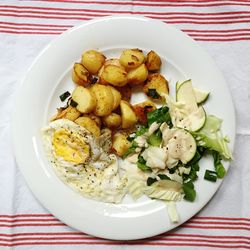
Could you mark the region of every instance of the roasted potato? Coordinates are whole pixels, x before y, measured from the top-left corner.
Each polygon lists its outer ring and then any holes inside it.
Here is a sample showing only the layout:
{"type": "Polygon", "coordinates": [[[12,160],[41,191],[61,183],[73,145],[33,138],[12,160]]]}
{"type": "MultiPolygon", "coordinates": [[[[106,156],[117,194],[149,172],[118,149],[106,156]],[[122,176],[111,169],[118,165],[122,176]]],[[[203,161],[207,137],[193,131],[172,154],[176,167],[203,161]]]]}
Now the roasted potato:
{"type": "Polygon", "coordinates": [[[120,59],[114,58],[110,59],[109,59],[105,61],[104,66],[113,65],[118,66],[124,69],[125,69],[121,64],[119,60],[120,59]]]}
{"type": "Polygon", "coordinates": [[[90,74],[86,68],[81,64],[79,63],[75,63],[73,67],[72,74],[72,80],[77,84],[83,86],[87,86],[90,82],[90,74]]]}
{"type": "Polygon", "coordinates": [[[121,96],[121,99],[128,101],[130,101],[132,93],[132,89],[131,86],[127,85],[126,86],[120,87],[116,87],[116,89],[120,92],[121,96]]]}
{"type": "Polygon", "coordinates": [[[123,134],[118,132],[119,133],[116,133],[113,137],[113,142],[112,147],[115,152],[118,156],[123,156],[130,147],[131,146],[131,142],[127,140],[127,136],[123,134]]]}
{"type": "Polygon", "coordinates": [[[154,73],[154,74],[149,75],[146,83],[143,88],[144,93],[151,98],[155,100],[161,100],[162,98],[162,94],[167,94],[169,93],[169,89],[168,82],[162,75],[158,73],[154,73]]]}
{"type": "Polygon", "coordinates": [[[127,79],[127,72],[121,67],[114,65],[106,65],[108,66],[104,66],[103,70],[100,75],[100,83],[103,84],[109,84],[114,86],[118,86],[120,87],[126,85],[128,80],[127,79]]]}
{"type": "Polygon", "coordinates": [[[99,128],[101,128],[102,123],[101,118],[93,114],[89,114],[88,117],[94,121],[95,121],[99,128]]]}
{"type": "Polygon", "coordinates": [[[75,107],[69,106],[65,109],[60,108],[57,110],[57,114],[50,119],[50,121],[53,121],[59,119],[67,119],[73,121],[78,118],[81,114],[75,107]]]}
{"type": "Polygon", "coordinates": [[[84,67],[92,74],[96,74],[102,66],[104,64],[106,57],[101,53],[95,50],[90,50],[83,53],[81,62],[84,67]]]}
{"type": "Polygon", "coordinates": [[[121,116],[115,113],[111,113],[111,114],[102,118],[103,123],[106,127],[111,128],[116,128],[120,127],[122,121],[121,116]]]}
{"type": "Polygon", "coordinates": [[[79,87],[76,87],[72,94],[72,100],[77,103],[76,109],[82,113],[86,114],[91,112],[95,109],[96,105],[96,101],[95,97],[91,91],[87,88],[81,86],[77,86],[79,87]]]}
{"type": "Polygon", "coordinates": [[[150,101],[146,101],[133,105],[133,109],[138,119],[139,123],[146,124],[147,124],[147,113],[152,111],[156,109],[156,108],[155,104],[150,101]]]}
{"type": "Polygon", "coordinates": [[[160,69],[162,62],[160,57],[155,51],[151,50],[147,55],[145,64],[146,64],[147,69],[150,71],[156,71],[160,70],[160,69]]]}
{"type": "Polygon", "coordinates": [[[85,128],[86,129],[96,137],[99,137],[101,133],[99,126],[96,123],[96,122],[89,117],[85,116],[77,118],[74,122],[79,125],[85,128]]]}
{"type": "Polygon", "coordinates": [[[130,83],[132,85],[137,85],[142,83],[147,79],[148,75],[148,71],[145,65],[146,64],[142,64],[137,68],[133,69],[128,72],[128,83],[130,83]]]}
{"type": "Polygon", "coordinates": [[[137,117],[131,106],[127,101],[121,100],[120,105],[122,121],[122,128],[126,129],[129,128],[133,127],[137,122],[137,117]]]}
{"type": "Polygon", "coordinates": [[[95,97],[96,101],[96,105],[94,111],[93,109],[93,113],[97,116],[106,116],[110,114],[112,112],[114,104],[114,98],[110,88],[107,86],[99,84],[94,84],[90,89],[91,91],[95,97]]]}
{"type": "Polygon", "coordinates": [[[113,107],[112,111],[116,109],[118,108],[116,107],[119,107],[121,99],[121,95],[120,92],[113,87],[112,86],[108,86],[110,89],[113,95],[114,102],[113,103],[113,107]]]}
{"type": "Polygon", "coordinates": [[[124,50],[121,55],[119,60],[122,66],[124,66],[127,71],[138,67],[144,62],[145,58],[142,51],[138,49],[126,49],[128,50],[124,50]]]}

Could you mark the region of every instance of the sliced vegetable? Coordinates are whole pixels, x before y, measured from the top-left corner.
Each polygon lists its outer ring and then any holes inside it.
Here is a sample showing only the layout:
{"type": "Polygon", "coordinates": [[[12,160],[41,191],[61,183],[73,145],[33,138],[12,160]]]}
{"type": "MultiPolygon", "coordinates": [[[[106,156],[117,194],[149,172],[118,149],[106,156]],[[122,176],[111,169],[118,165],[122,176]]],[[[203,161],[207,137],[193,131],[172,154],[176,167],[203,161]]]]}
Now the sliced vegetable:
{"type": "Polygon", "coordinates": [[[156,178],[148,177],[147,182],[147,186],[151,186],[153,183],[157,181],[157,179],[156,178]]]}
{"type": "Polygon", "coordinates": [[[225,176],[226,172],[226,171],[222,163],[221,162],[222,158],[218,152],[214,151],[212,151],[212,155],[214,160],[214,165],[216,173],[218,178],[223,178],[225,176]]]}
{"type": "Polygon", "coordinates": [[[158,177],[162,180],[171,180],[167,175],[163,174],[158,174],[158,177]]]}
{"type": "Polygon", "coordinates": [[[217,180],[217,173],[215,171],[207,170],[205,172],[204,179],[205,179],[212,182],[216,182],[217,180]]]}
{"type": "Polygon", "coordinates": [[[70,105],[70,106],[75,107],[79,106],[78,105],[78,103],[72,99],[71,98],[70,105]]]}
{"type": "Polygon", "coordinates": [[[189,181],[189,182],[183,184],[183,186],[182,186],[184,194],[185,194],[184,199],[188,200],[189,201],[194,201],[196,197],[196,192],[194,188],[194,186],[192,182],[193,181],[189,181]]]}
{"type": "Polygon", "coordinates": [[[60,95],[59,97],[62,102],[66,100],[70,95],[70,94],[67,90],[66,92],[60,95]]]}
{"type": "Polygon", "coordinates": [[[198,106],[197,105],[195,96],[194,91],[193,89],[191,80],[186,80],[188,81],[183,82],[179,87],[176,92],[176,101],[185,103],[185,104],[189,106],[191,110],[196,110],[198,106]]]}
{"type": "Polygon", "coordinates": [[[139,156],[138,158],[137,167],[143,171],[148,171],[152,169],[146,165],[146,162],[142,156],[139,156]]]}
{"type": "Polygon", "coordinates": [[[162,134],[159,128],[157,131],[150,135],[147,141],[150,145],[155,146],[160,146],[160,145],[162,141],[162,134]]]}
{"type": "Polygon", "coordinates": [[[172,124],[170,115],[168,111],[169,110],[167,106],[164,106],[151,112],[147,113],[148,125],[149,126],[154,122],[161,123],[166,122],[171,128],[172,126],[172,124]]]}
{"type": "Polygon", "coordinates": [[[204,126],[199,132],[193,133],[198,145],[206,148],[212,150],[216,151],[221,154],[221,155],[227,159],[232,159],[232,155],[228,147],[228,140],[221,135],[220,128],[221,120],[214,116],[208,116],[206,122],[204,126]]]}
{"type": "Polygon", "coordinates": [[[160,97],[160,96],[156,90],[157,89],[148,89],[147,95],[152,98],[155,99],[161,98],[160,97]]]}
{"type": "Polygon", "coordinates": [[[208,98],[210,93],[208,92],[204,92],[195,88],[194,89],[194,93],[197,104],[200,104],[205,102],[208,98]]]}

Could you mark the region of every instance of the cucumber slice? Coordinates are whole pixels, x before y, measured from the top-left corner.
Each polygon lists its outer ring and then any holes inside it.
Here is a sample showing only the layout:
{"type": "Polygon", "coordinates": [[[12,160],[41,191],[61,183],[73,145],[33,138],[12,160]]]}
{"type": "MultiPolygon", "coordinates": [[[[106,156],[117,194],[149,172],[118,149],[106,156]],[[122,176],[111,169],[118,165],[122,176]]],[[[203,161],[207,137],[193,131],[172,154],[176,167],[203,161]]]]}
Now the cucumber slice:
{"type": "Polygon", "coordinates": [[[195,98],[198,105],[199,104],[204,103],[207,99],[210,93],[208,92],[204,92],[199,90],[195,88],[194,89],[195,98]]]}
{"type": "Polygon", "coordinates": [[[197,146],[196,147],[196,142],[193,136],[187,131],[183,129],[180,129],[176,128],[173,134],[172,140],[171,138],[167,146],[170,154],[174,156],[178,159],[184,164],[185,164],[191,160],[194,156],[195,155],[197,146]]]}
{"type": "Polygon", "coordinates": [[[191,80],[186,80],[188,81],[183,82],[179,87],[176,92],[176,101],[178,102],[182,102],[189,106],[191,110],[196,110],[198,106],[197,105],[195,96],[194,91],[193,89],[191,80]]]}
{"type": "Polygon", "coordinates": [[[198,107],[197,109],[187,115],[183,114],[183,115],[181,114],[175,117],[175,122],[176,127],[185,129],[192,132],[195,132],[199,130],[204,126],[206,119],[206,115],[205,111],[203,107],[198,107]]]}

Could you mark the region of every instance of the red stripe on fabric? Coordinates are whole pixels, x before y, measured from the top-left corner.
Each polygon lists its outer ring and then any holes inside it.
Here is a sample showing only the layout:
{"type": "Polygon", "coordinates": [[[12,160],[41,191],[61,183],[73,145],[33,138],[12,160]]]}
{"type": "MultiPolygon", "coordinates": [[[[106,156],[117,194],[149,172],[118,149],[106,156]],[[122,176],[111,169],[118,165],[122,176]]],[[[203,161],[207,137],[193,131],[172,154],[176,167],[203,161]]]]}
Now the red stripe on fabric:
{"type": "Polygon", "coordinates": [[[0,213],[0,218],[6,217],[9,218],[25,217],[55,217],[51,214],[19,214],[11,215],[3,214],[1,215],[0,213]]]}
{"type": "MultiPolygon", "coordinates": [[[[198,16],[193,17],[189,16],[181,16],[186,14],[181,13],[179,14],[172,14],[177,16],[172,16],[166,17],[168,16],[156,16],[146,15],[149,17],[157,19],[166,20],[178,19],[197,20],[214,20],[237,19],[241,19],[250,18],[250,15],[243,15],[245,16],[240,15],[224,16],[224,15],[220,17],[219,16],[213,17],[200,17],[197,12],[196,14],[198,14],[198,16]]],[[[95,17],[102,17],[107,16],[107,13],[103,14],[98,13],[92,14],[94,13],[83,13],[85,12],[72,13],[45,11],[41,11],[19,10],[3,9],[0,11],[4,12],[8,12],[24,14],[34,14],[53,15],[57,15],[61,16],[66,15],[66,16],[70,15],[72,17],[84,15],[84,16],[95,17]]]]}
{"type": "MultiPolygon", "coordinates": [[[[131,242],[122,242],[122,243],[114,241],[112,242],[104,242],[106,241],[100,242],[93,242],[89,241],[77,242],[63,242],[59,241],[61,242],[28,242],[22,243],[24,242],[16,243],[10,243],[12,244],[4,243],[0,243],[0,246],[5,246],[10,247],[26,245],[141,245],[141,243],[131,242]]],[[[155,243],[151,242],[149,243],[145,243],[142,245],[155,246],[189,246],[206,247],[225,248],[232,248],[232,246],[223,245],[215,244],[204,244],[184,243],[155,243]]],[[[234,245],[233,248],[243,248],[250,249],[250,247],[245,245],[234,245]]]]}
{"type": "Polygon", "coordinates": [[[246,218],[238,217],[240,218],[234,217],[218,217],[220,216],[216,217],[208,217],[204,216],[200,217],[202,216],[196,216],[198,217],[193,217],[192,220],[194,219],[198,219],[211,220],[241,220],[250,221],[250,218],[246,218]]]}
{"type": "Polygon", "coordinates": [[[0,237],[5,237],[9,238],[23,236],[45,236],[50,235],[54,236],[54,235],[58,236],[61,235],[59,236],[78,235],[83,235],[81,236],[87,235],[87,234],[80,232],[31,232],[29,233],[20,233],[6,234],[0,233],[0,237]]]}
{"type": "MultiPolygon", "coordinates": [[[[223,30],[194,30],[186,29],[182,29],[182,31],[189,33],[226,33],[233,32],[231,33],[238,32],[247,32],[249,31],[250,33],[250,29],[239,29],[223,30]]],[[[198,218],[204,219],[201,217],[195,217],[192,219],[197,219],[195,218],[200,219],[198,218]]],[[[250,219],[249,220],[250,222],[250,219]]]]}
{"type": "MultiPolygon", "coordinates": [[[[51,27],[66,28],[70,28],[74,26],[72,25],[64,25],[48,24],[44,24],[30,23],[26,23],[10,22],[4,22],[0,21],[0,24],[6,25],[21,26],[26,26],[30,27],[28,26],[41,27],[51,27]]],[[[0,216],[1,218],[1,214],[0,216]]]]}
{"type": "MultiPolygon", "coordinates": [[[[242,226],[237,227],[227,226],[197,226],[186,224],[184,224],[179,227],[186,228],[192,228],[209,229],[220,229],[237,230],[250,230],[250,228],[246,227],[240,227],[242,226]]],[[[202,39],[201,37],[202,40],[209,41],[214,40],[212,39],[202,39]]],[[[244,39],[245,38],[241,38],[241,40],[250,40],[250,38],[244,39]]],[[[227,41],[232,39],[228,39],[226,40],[220,40],[223,41],[227,41]]],[[[220,39],[216,40],[217,41],[220,39]]]]}
{"type": "MultiPolygon", "coordinates": [[[[82,236],[80,237],[24,237],[16,238],[6,239],[0,238],[0,242],[14,242],[25,241],[40,240],[38,241],[49,240],[53,241],[62,240],[70,240],[74,241],[85,240],[93,240],[97,241],[99,239],[97,238],[92,236],[86,237],[87,236],[82,236]]],[[[243,242],[239,243],[242,244],[243,242]]]]}
{"type": "MultiPolygon", "coordinates": [[[[72,28],[74,26],[72,25],[65,25],[47,24],[28,23],[9,22],[0,22],[0,24],[6,25],[19,26],[28,26],[28,27],[32,26],[36,27],[42,27],[61,28],[63,29],[61,30],[66,30],[62,28],[72,28]]],[[[190,33],[220,33],[239,32],[246,32],[250,31],[250,29],[233,29],[225,30],[227,29],[219,30],[201,30],[197,29],[193,30],[189,29],[182,29],[183,32],[190,33]]],[[[234,218],[237,220],[244,220],[244,218],[234,218]]],[[[195,217],[192,219],[200,218],[204,218],[202,217],[195,217]]],[[[217,217],[214,219],[220,218],[222,217],[217,217]]],[[[212,219],[214,218],[209,217],[208,218],[212,219]]],[[[229,219],[231,218],[227,218],[225,219],[229,219]]],[[[250,222],[250,219],[248,219],[249,220],[250,222]]],[[[25,27],[24,29],[26,29],[25,27]]],[[[34,29],[36,29],[35,27],[34,29]]],[[[0,216],[1,218],[1,214],[0,216]]]]}
{"type": "MultiPolygon", "coordinates": [[[[209,235],[193,234],[187,234],[171,233],[166,233],[166,235],[164,234],[163,236],[168,236],[172,237],[170,236],[176,237],[174,236],[181,237],[186,237],[191,238],[189,237],[202,238],[214,238],[231,239],[243,239],[250,240],[250,237],[244,236],[237,236],[239,235],[235,236],[221,235],[209,235]]],[[[156,236],[159,237],[161,236],[156,236]]]]}
{"type": "Polygon", "coordinates": [[[55,218],[47,219],[43,219],[37,218],[39,219],[6,219],[8,220],[4,219],[0,219],[0,224],[1,222],[8,223],[12,223],[27,222],[59,222],[59,220],[55,218]]]}
{"type": "MultiPolygon", "coordinates": [[[[216,240],[196,239],[191,239],[171,238],[168,238],[164,239],[155,239],[151,241],[147,240],[143,240],[135,241],[131,244],[141,244],[141,245],[153,243],[158,243],[177,242],[186,242],[190,243],[191,242],[195,243],[200,242],[207,243],[211,243],[230,244],[245,244],[250,246],[250,241],[239,240],[229,241],[231,240],[224,241],[226,240],[216,240]]],[[[102,241],[102,239],[99,239],[95,237],[86,237],[80,237],[31,237],[26,237],[10,239],[0,239],[0,242],[13,242],[32,241],[39,240],[40,242],[43,241],[47,240],[56,241],[62,240],[69,241],[69,240],[73,242],[81,240],[91,240],[91,242],[95,242],[96,243],[102,241]]],[[[123,241],[119,241],[120,244],[125,244],[127,243],[123,241]]],[[[108,243],[112,243],[112,241],[105,240],[107,241],[104,242],[108,243]]]]}
{"type": "Polygon", "coordinates": [[[4,29],[19,30],[31,30],[46,31],[58,31],[62,32],[68,29],[64,28],[60,28],[62,29],[56,28],[39,28],[35,27],[37,28],[31,27],[33,28],[21,27],[16,27],[8,25],[1,25],[0,23],[0,30],[1,28],[4,29]]]}
{"type": "Polygon", "coordinates": [[[28,9],[39,10],[55,10],[65,12],[69,12],[74,11],[72,12],[79,11],[86,12],[103,13],[124,14],[139,14],[160,15],[196,15],[200,16],[203,15],[207,16],[214,15],[230,15],[249,14],[250,12],[250,11],[246,11],[216,12],[209,13],[203,12],[198,13],[190,12],[159,12],[139,11],[133,11],[113,10],[104,10],[92,9],[72,8],[54,8],[50,7],[30,6],[26,6],[6,5],[0,5],[0,8],[28,9]]]}
{"type": "MultiPolygon", "coordinates": [[[[91,18],[81,17],[72,17],[64,16],[66,17],[58,16],[51,16],[33,15],[22,15],[10,14],[6,14],[0,13],[0,16],[6,16],[17,17],[36,18],[40,19],[38,18],[44,19],[42,18],[49,19],[68,20],[91,20],[91,18]]],[[[248,20],[222,21],[213,22],[211,21],[206,22],[194,21],[169,21],[171,20],[166,21],[167,19],[166,17],[166,20],[161,20],[164,22],[171,24],[186,24],[184,23],[191,24],[226,24],[245,23],[250,23],[250,19],[248,20]]],[[[151,17],[154,18],[156,17],[151,17]]]]}
{"type": "Polygon", "coordinates": [[[66,226],[65,224],[61,223],[24,223],[22,224],[0,224],[0,227],[5,227],[9,228],[16,227],[25,227],[40,226],[44,227],[45,226],[66,226]]]}
{"type": "Polygon", "coordinates": [[[250,228],[250,223],[238,222],[231,222],[227,221],[225,222],[217,221],[211,222],[213,221],[201,221],[191,220],[187,222],[188,226],[190,224],[205,224],[212,225],[210,224],[214,225],[212,224],[221,225],[230,225],[245,226],[249,226],[250,228]]]}
{"type": "Polygon", "coordinates": [[[223,2],[219,3],[199,4],[200,5],[194,4],[190,4],[188,3],[186,4],[182,2],[178,2],[181,4],[171,3],[166,3],[162,4],[156,3],[152,3],[152,0],[150,3],[136,2],[137,1],[129,2],[124,2],[126,1],[119,2],[109,1],[111,2],[103,1],[89,1],[69,0],[34,0],[31,2],[52,2],[50,3],[57,2],[71,3],[86,4],[92,4],[111,5],[122,5],[141,6],[146,6],[153,7],[151,6],[162,7],[206,7],[225,6],[229,5],[234,6],[250,6],[250,4],[246,3],[239,3],[223,2]]]}
{"type": "MultiPolygon", "coordinates": [[[[192,0],[194,1],[188,0],[181,0],[183,1],[177,0],[168,0],[170,1],[164,0],[137,0],[135,1],[142,2],[153,2],[151,1],[156,2],[171,2],[169,3],[177,2],[177,3],[181,2],[184,3],[182,2],[195,3],[200,3],[215,2],[223,2],[219,0],[192,0]]],[[[229,0],[229,2],[235,2],[244,3],[250,1],[248,0],[229,0]]]]}

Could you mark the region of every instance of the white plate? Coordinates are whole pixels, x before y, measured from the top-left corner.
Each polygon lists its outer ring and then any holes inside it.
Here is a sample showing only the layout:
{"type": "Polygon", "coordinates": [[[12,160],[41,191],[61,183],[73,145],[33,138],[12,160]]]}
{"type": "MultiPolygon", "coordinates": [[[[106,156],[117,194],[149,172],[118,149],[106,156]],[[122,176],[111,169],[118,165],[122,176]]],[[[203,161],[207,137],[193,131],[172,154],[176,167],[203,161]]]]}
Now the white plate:
{"type": "MultiPolygon", "coordinates": [[[[64,33],[51,43],[38,57],[32,65],[25,78],[17,96],[15,112],[13,116],[13,137],[16,160],[31,190],[41,203],[54,215],[65,223],[83,232],[104,238],[128,240],[148,237],[165,232],[177,226],[169,221],[165,204],[144,197],[135,202],[129,198],[125,199],[123,204],[117,205],[103,203],[84,198],[70,189],[59,180],[45,157],[41,140],[40,129],[48,123],[48,118],[60,104],[58,96],[66,90],[72,90],[74,86],[70,78],[70,71],[74,62],[79,60],[82,52],[91,48],[103,51],[108,57],[116,55],[124,48],[140,48],[146,51],[153,50],[157,51],[163,60],[162,72],[170,81],[170,88],[174,90],[174,84],[176,80],[191,78],[195,87],[212,92],[205,107],[208,112],[223,118],[223,130],[231,139],[230,148],[233,149],[235,130],[235,116],[231,97],[223,77],[210,57],[201,47],[185,34],[171,26],[158,21],[135,16],[115,16],[97,19],[87,22],[64,33]]],[[[213,183],[203,180],[204,169],[213,167],[211,159],[204,159],[201,164],[200,178],[195,184],[197,192],[197,197],[194,203],[184,201],[177,204],[180,217],[180,224],[186,221],[200,210],[211,198],[217,190],[221,182],[213,183]]],[[[139,101],[140,96],[135,96],[132,101],[139,101]]],[[[228,167],[228,163],[224,164],[228,167]]]]}

